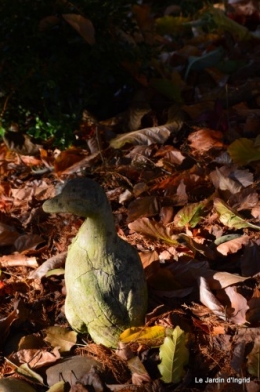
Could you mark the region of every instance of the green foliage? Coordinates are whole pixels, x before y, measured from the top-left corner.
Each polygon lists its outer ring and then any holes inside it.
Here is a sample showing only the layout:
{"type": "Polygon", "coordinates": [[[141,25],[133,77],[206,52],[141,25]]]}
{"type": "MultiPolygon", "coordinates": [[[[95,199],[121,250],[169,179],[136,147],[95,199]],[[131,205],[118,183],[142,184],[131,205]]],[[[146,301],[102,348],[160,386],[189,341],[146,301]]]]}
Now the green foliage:
{"type": "Polygon", "coordinates": [[[72,137],[73,131],[77,125],[82,113],[82,109],[87,108],[95,112],[101,117],[107,116],[115,107],[115,93],[124,86],[126,91],[131,91],[136,84],[122,66],[122,61],[134,62],[137,58],[142,61],[142,50],[137,46],[136,50],[129,44],[123,43],[116,37],[116,28],[120,28],[125,31],[130,31],[134,28],[131,18],[131,0],[126,3],[116,0],[104,2],[100,0],[73,0],[69,2],[62,0],[2,0],[0,6],[1,17],[0,28],[0,112],[3,116],[1,125],[5,128],[13,121],[18,122],[22,130],[45,138],[54,135],[63,143],[68,143],[72,137]],[[96,44],[90,46],[82,37],[62,16],[64,14],[74,14],[83,16],[91,21],[95,30],[96,44]]]}

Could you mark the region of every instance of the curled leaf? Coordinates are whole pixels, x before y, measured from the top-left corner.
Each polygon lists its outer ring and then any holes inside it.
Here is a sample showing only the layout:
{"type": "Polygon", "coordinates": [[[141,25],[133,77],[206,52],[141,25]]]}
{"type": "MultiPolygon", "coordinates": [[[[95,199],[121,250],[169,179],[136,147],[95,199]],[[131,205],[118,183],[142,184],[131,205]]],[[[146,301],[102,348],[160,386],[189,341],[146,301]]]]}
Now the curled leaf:
{"type": "Polygon", "coordinates": [[[180,127],[180,124],[175,123],[171,124],[168,124],[156,127],[146,128],[124,134],[120,134],[110,141],[110,145],[112,148],[119,149],[127,143],[137,144],[142,145],[149,145],[155,143],[162,144],[168,139],[171,134],[171,132],[178,131],[180,127]]]}

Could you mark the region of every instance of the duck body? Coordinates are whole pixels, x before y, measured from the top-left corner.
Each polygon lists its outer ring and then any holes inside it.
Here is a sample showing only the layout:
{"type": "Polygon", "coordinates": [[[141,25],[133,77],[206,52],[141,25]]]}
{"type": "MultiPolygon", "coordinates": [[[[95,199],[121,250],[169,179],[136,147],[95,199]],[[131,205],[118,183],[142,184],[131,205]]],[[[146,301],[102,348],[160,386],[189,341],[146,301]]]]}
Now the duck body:
{"type": "Polygon", "coordinates": [[[61,194],[47,201],[43,205],[44,211],[52,213],[63,212],[70,212],[87,218],[69,248],[65,269],[65,279],[67,294],[65,304],[65,313],[68,320],[73,329],[81,333],[89,333],[95,343],[102,344],[109,347],[116,347],[120,333],[130,327],[143,325],[147,307],[147,289],[142,265],[137,251],[129,244],[117,236],[112,211],[104,190],[94,181],[84,178],[78,178],[68,182],[61,194]]]}

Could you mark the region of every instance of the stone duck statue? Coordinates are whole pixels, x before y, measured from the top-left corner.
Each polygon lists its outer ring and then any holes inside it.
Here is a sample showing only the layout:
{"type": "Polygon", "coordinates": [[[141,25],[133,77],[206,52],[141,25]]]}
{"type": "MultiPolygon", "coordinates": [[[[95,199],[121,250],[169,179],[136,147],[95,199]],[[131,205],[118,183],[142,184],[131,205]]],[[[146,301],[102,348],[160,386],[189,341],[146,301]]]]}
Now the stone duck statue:
{"type": "Polygon", "coordinates": [[[43,211],[50,213],[57,213],[61,212],[70,213],[86,218],[79,231],[69,248],[65,268],[65,280],[67,294],[65,304],[65,314],[72,328],[81,333],[89,333],[94,342],[109,347],[117,347],[119,335],[126,329],[130,327],[144,325],[144,320],[147,308],[147,288],[142,265],[138,254],[134,247],[120,238],[117,234],[111,208],[104,190],[95,181],[85,178],[77,178],[69,181],[65,186],[60,194],[51,199],[44,202],[43,211]]]}

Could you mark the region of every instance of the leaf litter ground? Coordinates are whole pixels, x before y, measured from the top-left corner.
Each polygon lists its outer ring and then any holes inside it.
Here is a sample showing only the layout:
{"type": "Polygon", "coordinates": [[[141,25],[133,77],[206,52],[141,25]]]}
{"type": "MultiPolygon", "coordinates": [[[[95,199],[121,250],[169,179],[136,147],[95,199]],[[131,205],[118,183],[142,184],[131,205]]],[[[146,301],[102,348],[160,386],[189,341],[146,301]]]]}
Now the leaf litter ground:
{"type": "MultiPolygon", "coordinates": [[[[201,50],[185,67],[182,89],[183,101],[176,107],[171,107],[160,90],[165,84],[159,82],[149,101],[153,111],[145,115],[146,122],[141,130],[120,135],[118,131],[111,138],[112,122],[100,122],[90,128],[84,117],[78,134],[82,147],[73,147],[62,152],[49,150],[42,153],[40,158],[22,157],[22,161],[1,144],[0,153],[1,164],[0,205],[1,270],[0,287],[1,377],[5,378],[11,375],[16,389],[22,390],[24,379],[37,391],[54,390],[87,390],[84,385],[96,391],[142,391],[238,390],[259,391],[260,304],[259,277],[260,268],[259,199],[260,158],[259,141],[259,107],[260,87],[257,69],[249,65],[256,63],[260,45],[257,38],[240,39],[242,32],[237,26],[236,49],[228,53],[234,28],[224,18],[226,35],[220,32],[214,38],[204,37],[202,46],[208,52],[213,41],[215,47],[210,56],[203,57],[201,50]],[[116,352],[93,343],[88,336],[79,336],[69,329],[63,310],[66,292],[63,277],[67,249],[83,220],[66,214],[49,216],[42,211],[42,202],[53,196],[66,180],[76,176],[88,176],[99,182],[105,189],[112,206],[119,235],[138,249],[143,265],[149,289],[149,307],[145,325],[141,330],[129,332],[122,337],[116,352]],[[226,60],[233,61],[238,68],[232,72],[215,65],[222,54],[222,45],[226,50],[226,60]],[[32,171],[32,165],[42,165],[53,167],[53,171],[32,171]],[[238,67],[245,54],[248,62],[238,67]]],[[[182,61],[173,54],[169,61],[182,61]]],[[[180,55],[189,49],[178,48],[180,55]]],[[[221,17],[214,10],[213,17],[221,17]]],[[[169,64],[162,63],[162,67],[168,68],[169,64]]]]}

